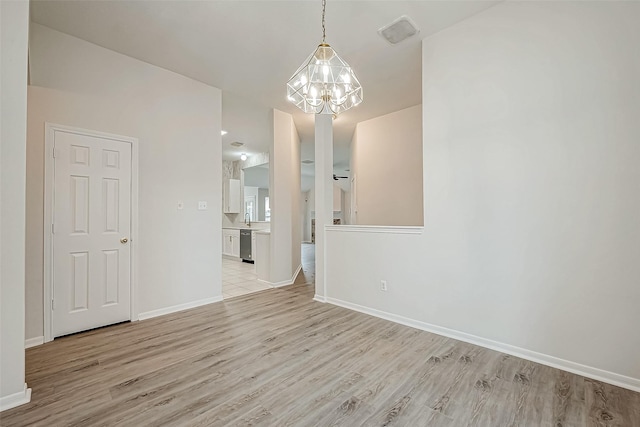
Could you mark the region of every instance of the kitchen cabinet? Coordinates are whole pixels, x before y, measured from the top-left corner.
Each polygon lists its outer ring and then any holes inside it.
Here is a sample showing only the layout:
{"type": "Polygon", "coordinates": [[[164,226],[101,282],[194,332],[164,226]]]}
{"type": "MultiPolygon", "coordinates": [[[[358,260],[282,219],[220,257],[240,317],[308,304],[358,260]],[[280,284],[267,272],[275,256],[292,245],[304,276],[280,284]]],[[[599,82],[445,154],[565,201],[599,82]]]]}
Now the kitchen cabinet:
{"type": "Polygon", "coordinates": [[[270,232],[266,230],[258,230],[253,234],[257,234],[256,245],[257,247],[258,257],[255,262],[256,268],[256,272],[258,279],[267,282],[271,282],[270,271],[270,232]]]}
{"type": "Polygon", "coordinates": [[[223,187],[223,213],[240,213],[241,209],[241,203],[240,180],[236,179],[225,179],[223,187]]]}
{"type": "Polygon", "coordinates": [[[222,249],[223,255],[238,257],[240,256],[240,231],[231,229],[223,229],[223,244],[222,249]]]}
{"type": "Polygon", "coordinates": [[[255,262],[257,258],[256,236],[256,233],[254,232],[252,233],[251,246],[251,252],[253,261],[255,262]]]}

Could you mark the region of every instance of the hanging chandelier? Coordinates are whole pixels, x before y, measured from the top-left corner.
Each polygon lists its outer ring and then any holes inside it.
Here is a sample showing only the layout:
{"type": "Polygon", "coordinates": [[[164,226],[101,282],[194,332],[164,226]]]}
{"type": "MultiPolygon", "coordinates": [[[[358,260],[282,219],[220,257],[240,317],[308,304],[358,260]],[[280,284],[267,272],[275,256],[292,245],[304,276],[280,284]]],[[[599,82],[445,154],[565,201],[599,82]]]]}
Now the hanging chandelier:
{"type": "Polygon", "coordinates": [[[325,16],[326,0],[322,0],[322,42],[317,48],[304,62],[289,80],[287,84],[287,98],[305,113],[326,114],[339,114],[361,103],[363,99],[363,90],[353,70],[335,51],[330,45],[325,42],[325,16]]]}

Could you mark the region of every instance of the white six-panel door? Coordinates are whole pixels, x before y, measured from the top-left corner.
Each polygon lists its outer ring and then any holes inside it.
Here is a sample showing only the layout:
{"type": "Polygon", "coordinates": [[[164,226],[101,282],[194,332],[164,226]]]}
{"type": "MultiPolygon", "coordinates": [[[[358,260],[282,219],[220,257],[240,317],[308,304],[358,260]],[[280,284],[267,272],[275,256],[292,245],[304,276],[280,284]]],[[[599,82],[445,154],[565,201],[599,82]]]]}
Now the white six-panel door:
{"type": "Polygon", "coordinates": [[[129,143],[104,137],[56,130],[54,134],[54,165],[52,255],[52,333],[54,337],[129,320],[131,315],[131,236],[131,165],[132,147],[129,143]]]}

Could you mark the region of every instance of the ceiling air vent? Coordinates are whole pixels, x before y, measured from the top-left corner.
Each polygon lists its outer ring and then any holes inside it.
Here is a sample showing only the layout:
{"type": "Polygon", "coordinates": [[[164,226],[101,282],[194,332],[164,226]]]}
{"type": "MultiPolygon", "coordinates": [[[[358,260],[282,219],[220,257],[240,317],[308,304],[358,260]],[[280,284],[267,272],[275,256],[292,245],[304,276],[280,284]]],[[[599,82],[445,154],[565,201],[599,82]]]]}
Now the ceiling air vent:
{"type": "Polygon", "coordinates": [[[236,147],[240,147],[244,145],[245,144],[237,141],[234,142],[233,142],[229,145],[236,147]]]}
{"type": "Polygon", "coordinates": [[[391,23],[379,29],[378,32],[385,40],[392,44],[396,44],[419,33],[419,30],[413,21],[408,16],[404,15],[395,20],[391,23]]]}
{"type": "Polygon", "coordinates": [[[307,164],[311,164],[315,162],[312,160],[304,160],[300,163],[307,164]]]}

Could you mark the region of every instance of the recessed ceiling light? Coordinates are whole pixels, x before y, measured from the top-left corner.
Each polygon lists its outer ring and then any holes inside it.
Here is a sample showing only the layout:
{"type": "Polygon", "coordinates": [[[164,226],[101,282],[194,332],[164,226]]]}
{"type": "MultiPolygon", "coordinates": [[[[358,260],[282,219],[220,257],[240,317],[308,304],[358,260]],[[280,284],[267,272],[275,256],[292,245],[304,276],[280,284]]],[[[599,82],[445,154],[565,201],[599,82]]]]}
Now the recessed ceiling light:
{"type": "Polygon", "coordinates": [[[386,40],[392,44],[396,44],[419,33],[419,30],[414,22],[408,16],[404,15],[395,20],[391,23],[380,28],[377,32],[386,40]]]}
{"type": "Polygon", "coordinates": [[[224,130],[221,130],[221,135],[223,136],[227,134],[228,132],[224,130]]]}
{"type": "Polygon", "coordinates": [[[247,160],[247,155],[244,153],[242,153],[240,157],[241,160],[243,161],[247,160]]]}

